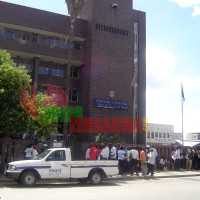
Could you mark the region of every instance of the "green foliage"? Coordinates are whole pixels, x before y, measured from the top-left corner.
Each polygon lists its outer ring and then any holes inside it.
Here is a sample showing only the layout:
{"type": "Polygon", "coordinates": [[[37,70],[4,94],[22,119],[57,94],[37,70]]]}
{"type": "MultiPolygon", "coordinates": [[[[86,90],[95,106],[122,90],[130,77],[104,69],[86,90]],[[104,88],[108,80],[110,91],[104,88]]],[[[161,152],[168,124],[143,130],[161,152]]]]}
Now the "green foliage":
{"type": "Polygon", "coordinates": [[[18,134],[24,130],[26,126],[30,119],[20,104],[20,94],[22,86],[26,83],[29,84],[31,81],[30,77],[25,69],[24,71],[22,67],[12,67],[13,63],[10,56],[6,51],[0,50],[0,113],[1,111],[0,118],[0,137],[9,136],[7,135],[14,134],[18,134]]]}
{"type": "Polygon", "coordinates": [[[100,132],[95,138],[95,142],[98,143],[116,143],[114,144],[119,143],[123,143],[123,140],[121,139],[119,134],[116,134],[112,136],[109,136],[105,134],[103,136],[100,132]]]}
{"type": "MultiPolygon", "coordinates": [[[[33,120],[31,116],[27,114],[25,110],[20,104],[20,97],[22,86],[25,84],[30,84],[31,80],[27,70],[24,70],[24,66],[16,67],[12,67],[13,63],[11,59],[10,54],[6,53],[6,51],[0,50],[0,137],[4,137],[12,135],[15,136],[20,136],[24,131],[31,133],[38,132],[38,135],[45,136],[51,132],[56,132],[56,124],[40,124],[36,121],[33,120]]],[[[44,94],[38,94],[37,97],[37,102],[40,107],[43,102],[44,98],[44,94]]]]}

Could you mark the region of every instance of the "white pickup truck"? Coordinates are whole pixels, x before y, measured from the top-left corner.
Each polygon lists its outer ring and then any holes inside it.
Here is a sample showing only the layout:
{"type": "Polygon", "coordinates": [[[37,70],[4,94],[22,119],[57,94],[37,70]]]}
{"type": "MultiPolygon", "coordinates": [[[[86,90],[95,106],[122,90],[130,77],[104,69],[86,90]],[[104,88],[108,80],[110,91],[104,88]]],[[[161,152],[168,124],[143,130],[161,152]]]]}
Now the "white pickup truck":
{"type": "Polygon", "coordinates": [[[118,174],[118,162],[115,160],[86,161],[71,161],[71,152],[69,148],[52,148],[54,149],[49,149],[40,154],[36,159],[32,160],[28,160],[18,161],[12,162],[7,165],[4,173],[8,178],[15,179],[19,184],[23,184],[25,186],[35,186],[37,179],[68,179],[72,178],[76,179],[81,183],[89,181],[94,184],[99,184],[102,180],[108,176],[110,176],[118,174]]]}

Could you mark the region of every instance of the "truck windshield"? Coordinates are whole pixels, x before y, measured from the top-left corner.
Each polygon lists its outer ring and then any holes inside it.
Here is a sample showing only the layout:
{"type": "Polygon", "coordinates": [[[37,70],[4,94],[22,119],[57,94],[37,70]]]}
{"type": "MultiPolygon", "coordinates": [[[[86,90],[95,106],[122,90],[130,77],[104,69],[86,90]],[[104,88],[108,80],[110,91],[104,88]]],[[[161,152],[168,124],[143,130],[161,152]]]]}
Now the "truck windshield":
{"type": "Polygon", "coordinates": [[[34,160],[41,160],[48,154],[50,154],[48,153],[52,151],[50,150],[45,150],[44,152],[37,156],[34,160]]]}

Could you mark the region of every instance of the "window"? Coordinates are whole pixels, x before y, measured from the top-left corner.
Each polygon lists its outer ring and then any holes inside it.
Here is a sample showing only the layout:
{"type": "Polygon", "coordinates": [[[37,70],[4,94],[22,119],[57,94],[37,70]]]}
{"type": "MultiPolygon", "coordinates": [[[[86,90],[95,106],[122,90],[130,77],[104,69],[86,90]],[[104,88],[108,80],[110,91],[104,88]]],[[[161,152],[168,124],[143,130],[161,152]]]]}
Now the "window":
{"type": "Polygon", "coordinates": [[[154,139],[154,132],[151,132],[151,138],[154,139]]]}
{"type": "Polygon", "coordinates": [[[23,33],[22,38],[22,40],[29,41],[30,41],[30,34],[26,33],[23,33]]]}
{"type": "Polygon", "coordinates": [[[5,33],[5,37],[9,38],[13,38],[13,32],[11,30],[7,29],[6,29],[5,33]]]}
{"type": "Polygon", "coordinates": [[[17,67],[17,58],[12,58],[13,62],[13,67],[17,67]]]}
{"type": "Polygon", "coordinates": [[[76,89],[70,89],[69,94],[69,101],[74,102],[78,102],[78,90],[76,89]]]}
{"type": "Polygon", "coordinates": [[[63,40],[59,38],[55,38],[55,46],[60,47],[64,47],[64,41],[63,40]]]}
{"type": "Polygon", "coordinates": [[[0,27],[0,37],[3,37],[4,34],[3,27],[0,27]]]}
{"type": "Polygon", "coordinates": [[[162,134],[163,133],[159,132],[159,138],[162,138],[162,134]]]}
{"type": "Polygon", "coordinates": [[[60,69],[52,69],[52,75],[59,76],[64,76],[64,70],[60,69]]]}
{"type": "Polygon", "coordinates": [[[49,68],[40,66],[39,69],[39,73],[44,74],[49,74],[49,68]]]}
{"type": "Polygon", "coordinates": [[[37,95],[39,93],[46,94],[47,88],[47,86],[43,86],[39,85],[37,88],[37,95]]]}
{"type": "Polygon", "coordinates": [[[31,41],[33,42],[37,42],[38,44],[38,34],[32,34],[31,37],[31,41]]]}
{"type": "Polygon", "coordinates": [[[27,71],[31,72],[32,70],[32,65],[33,67],[32,60],[24,59],[20,59],[19,62],[18,66],[24,66],[27,71]]]}
{"type": "Polygon", "coordinates": [[[75,43],[74,45],[74,49],[79,50],[83,50],[83,45],[81,44],[75,43]]]}
{"type": "Polygon", "coordinates": [[[40,37],[39,39],[39,43],[43,44],[47,44],[47,39],[44,37],[40,37]]]}
{"type": "Polygon", "coordinates": [[[72,67],[70,73],[70,77],[73,78],[79,78],[79,68],[77,67],[72,67]]]}
{"type": "Polygon", "coordinates": [[[163,138],[166,138],[166,133],[163,133],[163,138]]]}
{"type": "Polygon", "coordinates": [[[158,132],[155,132],[155,138],[158,138],[158,132]]]}
{"type": "Polygon", "coordinates": [[[49,37],[47,40],[47,45],[54,45],[54,38],[53,37],[49,37]]]}
{"type": "Polygon", "coordinates": [[[64,67],[65,69],[64,65],[56,64],[54,64],[52,68],[51,74],[55,76],[64,76],[65,74],[64,67]]]}
{"type": "Polygon", "coordinates": [[[147,132],[147,138],[150,138],[150,132],[147,132]]]}
{"type": "Polygon", "coordinates": [[[65,152],[64,150],[57,150],[59,151],[55,151],[48,156],[47,159],[47,160],[52,161],[66,161],[66,157],[65,152]]]}
{"type": "Polygon", "coordinates": [[[167,133],[167,138],[169,138],[169,133],[167,133]]]}
{"type": "Polygon", "coordinates": [[[19,33],[15,33],[14,31],[13,36],[13,38],[19,40],[21,40],[21,34],[19,33]]]}

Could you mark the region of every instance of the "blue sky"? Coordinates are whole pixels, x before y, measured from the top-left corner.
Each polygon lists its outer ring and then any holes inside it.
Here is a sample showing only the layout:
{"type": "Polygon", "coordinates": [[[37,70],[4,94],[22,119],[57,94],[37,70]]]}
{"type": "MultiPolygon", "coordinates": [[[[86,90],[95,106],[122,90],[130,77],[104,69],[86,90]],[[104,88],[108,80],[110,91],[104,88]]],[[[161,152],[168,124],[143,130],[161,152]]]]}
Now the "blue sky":
{"type": "MultiPolygon", "coordinates": [[[[199,116],[200,112],[200,69],[199,65],[200,39],[200,0],[133,0],[133,8],[144,11],[146,12],[147,20],[147,115],[150,123],[173,124],[176,132],[181,132],[181,81],[183,85],[185,97],[184,110],[184,133],[195,132],[200,131],[200,120],[199,116]]],[[[4,0],[4,1],[32,7],[57,13],[66,14],[67,12],[67,8],[63,0],[4,0]]]]}

